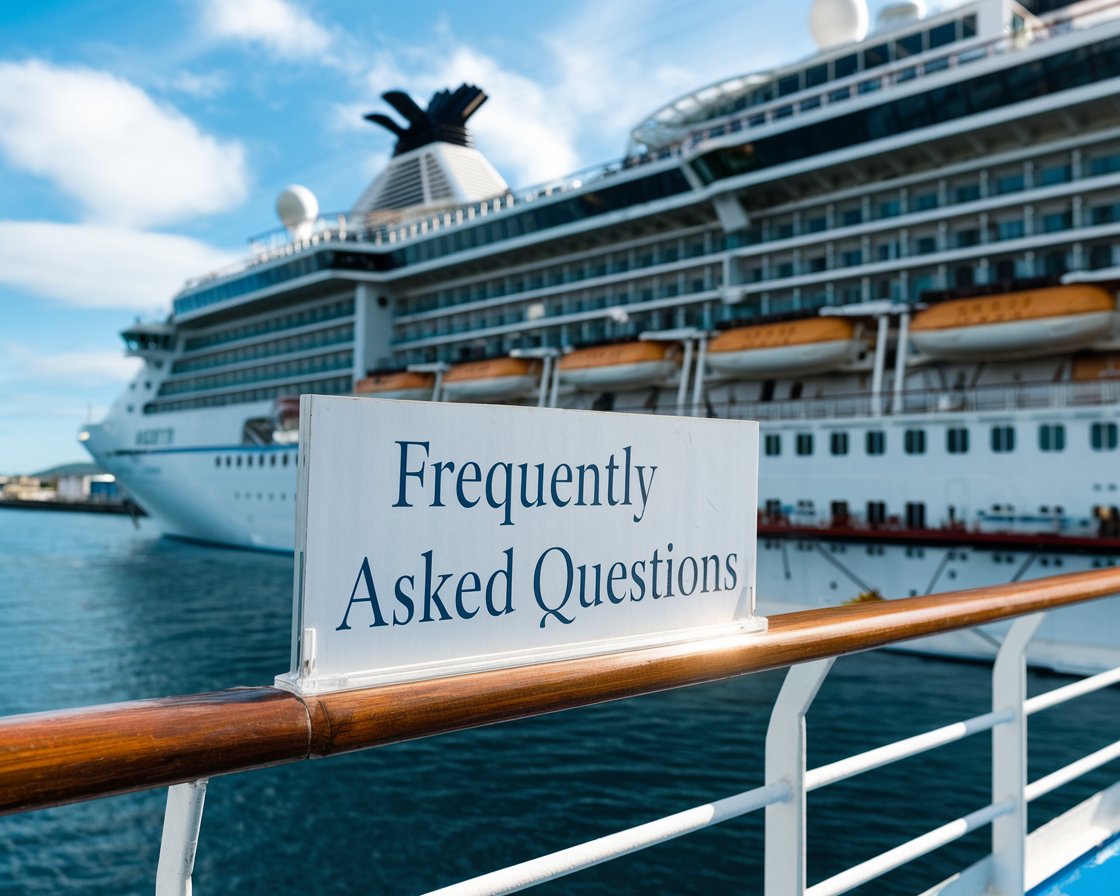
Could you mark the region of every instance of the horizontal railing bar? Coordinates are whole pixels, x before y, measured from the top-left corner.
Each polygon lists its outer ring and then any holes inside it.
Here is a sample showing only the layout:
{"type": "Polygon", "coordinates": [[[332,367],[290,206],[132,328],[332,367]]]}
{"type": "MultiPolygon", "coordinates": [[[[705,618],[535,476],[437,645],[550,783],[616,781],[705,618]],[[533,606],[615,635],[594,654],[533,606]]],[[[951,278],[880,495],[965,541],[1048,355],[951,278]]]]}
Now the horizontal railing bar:
{"type": "Polygon", "coordinates": [[[1041,797],[1091,771],[1120,757],[1120,740],[1068,765],[1027,785],[1024,798],[1029,802],[1041,797]]]}
{"type": "Polygon", "coordinates": [[[1120,593],[1120,568],[1110,568],[966,591],[772,615],[766,632],[670,645],[480,673],[304,697],[273,688],[252,688],[0,719],[0,813],[20,811],[203,778],[312,757],[320,757],[722,679],[876,648],[1120,593]]]}
{"type": "Polygon", "coordinates": [[[1084,695],[1120,682],[1120,667],[1112,669],[1055,689],[1028,699],[1024,705],[1024,711],[1028,716],[1084,695]]]}
{"type": "Polygon", "coordinates": [[[1009,801],[983,808],[946,824],[806,889],[805,896],[837,896],[877,878],[884,874],[958,839],[1013,810],[1013,803],[1009,801]]]}
{"type": "Polygon", "coordinates": [[[775,783],[706,804],[544,856],[489,873],[430,892],[425,896],[495,896],[519,891],[675,838],[789,799],[789,786],[784,783],[775,783]]]}
{"type": "Polygon", "coordinates": [[[1015,717],[1011,709],[997,712],[991,712],[904,739],[807,771],[805,778],[805,788],[810,792],[857,775],[962,739],[1011,721],[1015,717]]]}

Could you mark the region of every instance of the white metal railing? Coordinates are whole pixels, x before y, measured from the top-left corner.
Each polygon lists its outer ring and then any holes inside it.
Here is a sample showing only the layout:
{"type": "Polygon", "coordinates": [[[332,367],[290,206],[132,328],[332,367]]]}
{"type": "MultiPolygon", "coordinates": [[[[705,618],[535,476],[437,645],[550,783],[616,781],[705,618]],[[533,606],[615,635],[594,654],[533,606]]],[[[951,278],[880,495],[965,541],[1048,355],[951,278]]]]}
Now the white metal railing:
{"type": "MultiPolygon", "coordinates": [[[[927,414],[952,412],[997,412],[1030,409],[1046,409],[1093,405],[1110,404],[1120,401],[1120,381],[1095,380],[1079,382],[1049,383],[1027,383],[945,390],[910,390],[903,393],[901,414],[927,414]]],[[[819,398],[804,398],[763,402],[739,402],[713,405],[713,409],[721,416],[767,421],[800,420],[835,418],[876,417],[886,412],[884,399],[873,399],[868,393],[819,398]]]]}
{"type": "Polygon", "coordinates": [[[1045,614],[1036,614],[1016,620],[1006,635],[993,668],[992,711],[901,740],[807,771],[805,717],[834,660],[824,659],[791,667],[774,706],[766,738],[765,783],[760,787],[434,891],[427,896],[472,896],[512,893],[757,810],[765,808],[765,896],[838,896],[985,826],[992,826],[992,853],[983,870],[986,880],[977,892],[1023,893],[1026,889],[1026,809],[1033,800],[1120,756],[1120,740],[1029,784],[1027,780],[1026,718],[1033,714],[1120,682],[1120,667],[1026,700],[1025,649],[1045,614]],[[990,803],[809,887],[806,883],[806,796],[809,792],[985,731],[992,731],[993,751],[990,803]]]}

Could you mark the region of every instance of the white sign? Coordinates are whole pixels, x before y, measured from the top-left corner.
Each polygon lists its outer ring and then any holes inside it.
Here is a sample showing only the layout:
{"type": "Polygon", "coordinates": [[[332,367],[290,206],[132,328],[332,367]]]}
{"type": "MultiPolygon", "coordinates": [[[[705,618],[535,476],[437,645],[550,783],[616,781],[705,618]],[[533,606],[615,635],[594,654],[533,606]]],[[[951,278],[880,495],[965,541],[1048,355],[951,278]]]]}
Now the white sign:
{"type": "Polygon", "coordinates": [[[305,395],[301,403],[293,671],[276,681],[306,694],[587,655],[765,628],[765,620],[754,615],[758,426],[755,422],[305,395]]]}

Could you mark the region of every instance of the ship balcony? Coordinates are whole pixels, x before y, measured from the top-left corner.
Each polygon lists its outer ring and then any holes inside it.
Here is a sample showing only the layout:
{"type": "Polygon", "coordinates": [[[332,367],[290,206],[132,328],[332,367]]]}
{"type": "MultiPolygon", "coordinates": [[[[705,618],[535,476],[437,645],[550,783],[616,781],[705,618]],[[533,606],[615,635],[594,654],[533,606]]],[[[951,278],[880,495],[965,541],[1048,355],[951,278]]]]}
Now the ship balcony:
{"type": "MultiPolygon", "coordinates": [[[[947,390],[904,390],[899,414],[914,415],[979,412],[984,413],[1113,405],[1120,402],[1120,380],[1064,382],[1065,383],[1029,382],[947,390]]],[[[840,418],[872,418],[884,414],[886,402],[867,393],[854,393],[819,398],[717,403],[711,405],[717,416],[772,422],[840,418]]]]}

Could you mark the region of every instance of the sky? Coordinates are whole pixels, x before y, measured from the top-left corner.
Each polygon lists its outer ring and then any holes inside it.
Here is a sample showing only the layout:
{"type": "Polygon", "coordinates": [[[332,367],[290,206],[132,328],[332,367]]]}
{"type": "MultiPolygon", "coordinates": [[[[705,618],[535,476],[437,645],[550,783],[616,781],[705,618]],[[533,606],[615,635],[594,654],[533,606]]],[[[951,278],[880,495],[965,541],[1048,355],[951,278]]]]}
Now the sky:
{"type": "MultiPolygon", "coordinates": [[[[300,183],[314,191],[324,212],[346,210],[390,157],[393,137],[361,118],[368,111],[392,112],[379,96],[403,88],[423,106],[434,91],[467,81],[483,87],[491,97],[470,121],[476,144],[513,187],[526,187],[622,156],[631,127],[672,98],[720,79],[796,61],[814,50],[808,31],[809,0],[582,0],[546,3],[506,0],[379,2],[375,0],[102,0],[87,2],[0,3],[0,474],[29,473],[86,457],[75,439],[82,422],[100,419],[140,362],[124,357],[119,332],[137,319],[163,319],[182,281],[233,262],[246,252],[248,237],[277,227],[274,199],[287,184],[300,183]]],[[[883,2],[871,2],[872,19],[883,2]]]]}

